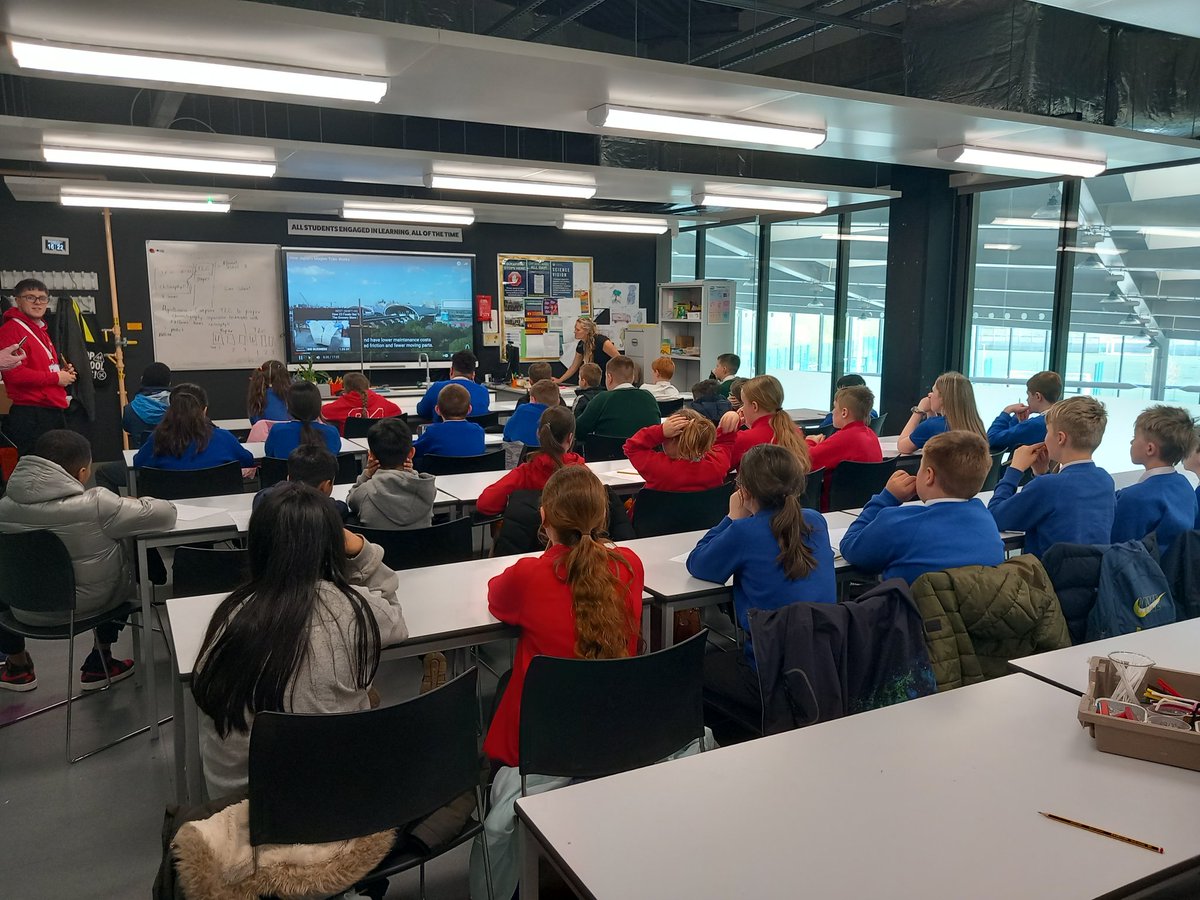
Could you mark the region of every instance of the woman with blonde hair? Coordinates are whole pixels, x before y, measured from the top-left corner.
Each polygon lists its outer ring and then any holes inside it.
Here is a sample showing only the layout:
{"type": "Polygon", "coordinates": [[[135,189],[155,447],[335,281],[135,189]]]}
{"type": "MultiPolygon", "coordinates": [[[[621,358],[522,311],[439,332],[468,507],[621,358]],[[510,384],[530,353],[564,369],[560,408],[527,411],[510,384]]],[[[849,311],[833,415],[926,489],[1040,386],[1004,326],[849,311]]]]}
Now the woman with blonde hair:
{"type": "Polygon", "coordinates": [[[621,354],[612,341],[605,335],[598,332],[595,322],[590,317],[582,317],[576,320],[574,328],[574,336],[577,341],[576,353],[571,365],[563,375],[553,379],[556,383],[561,384],[574,376],[580,366],[586,363],[596,363],[602,372],[606,371],[606,367],[609,360],[621,354]]]}
{"type": "Polygon", "coordinates": [[[811,469],[809,450],[801,431],[783,408],[784,390],[778,379],[770,375],[762,375],[746,380],[741,389],[742,405],[739,409],[725,414],[720,421],[717,443],[730,447],[730,466],[735,470],[746,451],[759,444],[768,443],[783,447],[796,455],[805,476],[811,469]]]}
{"type": "Polygon", "coordinates": [[[897,440],[897,447],[900,453],[912,454],[921,449],[930,437],[948,431],[965,431],[977,434],[986,440],[986,430],[977,410],[972,385],[964,375],[955,371],[949,371],[939,376],[935,381],[930,393],[912,408],[910,417],[897,440]]]}
{"type": "Polygon", "coordinates": [[[716,445],[716,428],[710,420],[692,409],[681,409],[661,424],[642,428],[625,442],[624,453],[638,473],[644,477],[646,487],[655,490],[686,492],[708,490],[722,484],[729,470],[729,445],[716,445]]]}

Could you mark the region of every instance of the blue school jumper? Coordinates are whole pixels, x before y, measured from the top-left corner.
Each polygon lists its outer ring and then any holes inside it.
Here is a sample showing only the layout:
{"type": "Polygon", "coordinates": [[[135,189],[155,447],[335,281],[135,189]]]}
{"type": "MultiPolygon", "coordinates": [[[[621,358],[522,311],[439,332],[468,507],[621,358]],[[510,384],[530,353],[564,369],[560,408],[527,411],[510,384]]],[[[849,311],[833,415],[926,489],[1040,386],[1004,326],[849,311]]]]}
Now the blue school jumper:
{"type": "Polygon", "coordinates": [[[1040,557],[1052,544],[1063,542],[1086,544],[1110,544],[1115,507],[1114,483],[1110,475],[1089,460],[1068,465],[1058,473],[1035,477],[1017,494],[1017,488],[1024,472],[1010,466],[998,484],[988,505],[999,529],[1025,532],[1025,551],[1040,557]]]}

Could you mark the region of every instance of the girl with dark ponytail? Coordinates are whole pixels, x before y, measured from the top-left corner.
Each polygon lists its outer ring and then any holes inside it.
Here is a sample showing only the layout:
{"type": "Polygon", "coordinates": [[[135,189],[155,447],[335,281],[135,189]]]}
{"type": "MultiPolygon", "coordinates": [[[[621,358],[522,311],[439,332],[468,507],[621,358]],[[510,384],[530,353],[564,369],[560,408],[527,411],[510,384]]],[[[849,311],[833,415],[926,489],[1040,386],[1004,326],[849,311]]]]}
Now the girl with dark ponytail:
{"type": "Polygon", "coordinates": [[[687,559],[687,568],[694,577],[723,584],[733,576],[733,595],[737,622],[746,635],[743,651],[709,655],[722,658],[705,664],[706,688],[712,675],[712,689],[745,707],[761,710],[759,688],[747,618],[751,609],[773,609],[797,602],[837,602],[833,554],[824,517],[816,511],[802,508],[800,498],[805,488],[805,472],[797,456],[785,447],[763,443],[748,449],[740,462],[735,492],[731,495],[728,516],[701,539],[687,559]]]}
{"type": "Polygon", "coordinates": [[[370,384],[366,374],[352,371],[343,377],[342,390],[338,398],[324,405],[322,412],[324,419],[336,427],[343,434],[347,418],[379,419],[401,415],[401,410],[398,405],[370,389],[370,384]]]}
{"type": "Polygon", "coordinates": [[[304,381],[293,386],[289,392],[287,404],[292,421],[278,423],[272,426],[266,440],[265,453],[267,457],[284,459],[300,444],[323,446],[336,455],[341,450],[341,438],[336,428],[321,421],[321,398],[317,386],[304,381]]]}
{"type": "Polygon", "coordinates": [[[182,470],[209,468],[233,461],[240,462],[244,468],[256,465],[253,455],[243,447],[231,433],[212,424],[208,417],[208,399],[205,391],[197,384],[183,383],[171,389],[167,408],[161,421],[149,434],[134,458],[134,466],[182,470]]]}
{"type": "Polygon", "coordinates": [[[504,512],[508,499],[515,491],[524,490],[540,491],[555,472],[566,466],[585,466],[584,457],[569,451],[574,442],[575,418],[571,410],[561,406],[552,406],[543,411],[538,424],[539,447],[526,460],[483,491],[477,499],[476,508],[483,515],[498,515],[504,512]]]}

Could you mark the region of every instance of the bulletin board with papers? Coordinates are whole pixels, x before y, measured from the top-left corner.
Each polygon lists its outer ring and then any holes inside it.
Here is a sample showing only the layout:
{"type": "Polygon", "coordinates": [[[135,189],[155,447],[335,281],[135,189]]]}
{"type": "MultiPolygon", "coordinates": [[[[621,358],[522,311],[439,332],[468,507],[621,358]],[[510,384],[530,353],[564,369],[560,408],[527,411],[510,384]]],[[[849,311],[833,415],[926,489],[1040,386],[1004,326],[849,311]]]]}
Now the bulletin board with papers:
{"type": "Polygon", "coordinates": [[[500,254],[497,259],[501,343],[512,343],[519,347],[522,361],[559,360],[568,350],[574,355],[574,325],[577,318],[593,315],[592,298],[592,257],[542,256],[523,254],[500,254]]]}

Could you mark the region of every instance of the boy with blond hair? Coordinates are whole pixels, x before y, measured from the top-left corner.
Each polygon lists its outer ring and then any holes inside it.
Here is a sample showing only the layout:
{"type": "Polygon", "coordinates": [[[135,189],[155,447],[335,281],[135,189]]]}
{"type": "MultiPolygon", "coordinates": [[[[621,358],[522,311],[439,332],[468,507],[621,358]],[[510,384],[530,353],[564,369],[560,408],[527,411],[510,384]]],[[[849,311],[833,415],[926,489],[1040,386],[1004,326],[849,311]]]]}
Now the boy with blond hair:
{"type": "Polygon", "coordinates": [[[660,356],[651,363],[652,380],[641,385],[641,389],[650,392],[658,402],[681,400],[681,394],[672,382],[676,367],[673,360],[665,356],[660,356]]]}
{"type": "Polygon", "coordinates": [[[1056,402],[1045,414],[1047,435],[1044,443],[1018,447],[988,506],[1000,531],[1025,531],[1025,551],[1040,557],[1054,543],[1105,544],[1110,542],[1115,506],[1114,484],[1110,475],[1091,459],[1102,440],[1107,422],[1107,413],[1103,403],[1093,397],[1080,395],[1056,402]],[[1031,468],[1036,476],[1017,494],[1017,489],[1025,472],[1031,468]],[[1047,474],[1051,462],[1059,465],[1058,474],[1047,474]]]}
{"type": "Polygon", "coordinates": [[[841,539],[839,551],[848,562],[865,571],[881,572],[884,578],[900,577],[911,584],[922,574],[967,565],[1000,565],[1005,555],[998,528],[981,501],[975,498],[990,469],[991,461],[985,439],[967,431],[952,431],[933,436],[924,446],[920,469],[916,475],[896,470],[883,491],[872,498],[841,539]],[[924,505],[900,505],[917,497],[924,505]]]}
{"type": "Polygon", "coordinates": [[[1174,467],[1191,454],[1196,442],[1193,420],[1186,409],[1156,404],[1144,410],[1135,421],[1134,436],[1130,443],[1130,460],[1146,469],[1137,483],[1117,492],[1111,539],[1114,543],[1140,539],[1155,532],[1161,552],[1165,554],[1176,536],[1193,528],[1197,514],[1197,498],[1187,478],[1174,467]]]}

